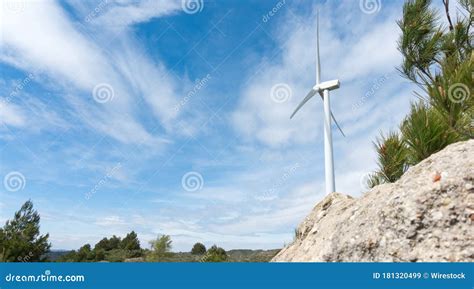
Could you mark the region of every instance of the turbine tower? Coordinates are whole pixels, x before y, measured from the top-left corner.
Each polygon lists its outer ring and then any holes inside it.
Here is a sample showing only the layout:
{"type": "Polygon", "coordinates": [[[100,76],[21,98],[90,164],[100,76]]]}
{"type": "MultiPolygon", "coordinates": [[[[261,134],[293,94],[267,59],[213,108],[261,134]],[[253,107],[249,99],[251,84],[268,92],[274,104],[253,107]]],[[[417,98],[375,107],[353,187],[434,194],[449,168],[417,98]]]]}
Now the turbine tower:
{"type": "Polygon", "coordinates": [[[340,87],[340,83],[338,79],[322,82],[321,84],[321,70],[320,63],[319,40],[319,10],[317,17],[316,54],[316,84],[296,108],[290,117],[290,120],[295,115],[306,102],[318,93],[322,98],[324,106],[324,140],[325,162],[325,175],[326,195],[336,191],[335,190],[334,163],[333,156],[332,133],[331,128],[331,117],[334,122],[343,136],[345,135],[331,111],[330,104],[329,91],[334,90],[340,87]]]}

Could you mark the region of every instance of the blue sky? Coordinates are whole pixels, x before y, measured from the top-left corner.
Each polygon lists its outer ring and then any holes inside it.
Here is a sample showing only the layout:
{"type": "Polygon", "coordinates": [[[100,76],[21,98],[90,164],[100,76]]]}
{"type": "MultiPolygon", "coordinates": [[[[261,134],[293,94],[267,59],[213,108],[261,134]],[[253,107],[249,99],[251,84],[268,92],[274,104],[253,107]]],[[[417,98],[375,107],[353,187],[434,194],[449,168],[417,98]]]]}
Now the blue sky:
{"type": "Polygon", "coordinates": [[[0,175],[4,182],[0,189],[0,221],[5,222],[26,200],[31,199],[42,216],[42,232],[49,232],[54,249],[72,249],[86,243],[94,244],[104,236],[121,235],[135,229],[144,245],[159,234],[171,234],[175,250],[189,250],[193,243],[217,244],[226,248],[278,248],[292,240],[294,228],[324,195],[322,102],[315,98],[290,122],[289,115],[315,81],[315,10],[320,9],[322,80],[340,79],[342,88],[332,93],[332,109],[346,133],[346,138],[333,131],[337,191],[357,196],[362,193],[364,176],[376,167],[372,142],[379,132],[395,128],[408,110],[414,87],[395,71],[401,59],[395,47],[399,32],[395,22],[401,15],[401,1],[373,1],[374,7],[363,1],[194,1],[197,6],[181,1],[6,1],[2,7],[0,66],[0,175]]]}

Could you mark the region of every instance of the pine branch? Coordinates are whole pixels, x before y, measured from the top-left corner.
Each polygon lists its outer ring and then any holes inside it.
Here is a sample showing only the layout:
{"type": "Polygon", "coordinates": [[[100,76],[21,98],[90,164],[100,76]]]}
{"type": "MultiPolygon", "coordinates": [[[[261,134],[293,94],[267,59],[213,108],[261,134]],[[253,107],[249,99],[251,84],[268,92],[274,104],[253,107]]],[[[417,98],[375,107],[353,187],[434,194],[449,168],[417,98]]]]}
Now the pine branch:
{"type": "Polygon", "coordinates": [[[443,0],[443,2],[445,9],[446,16],[449,24],[449,30],[452,31],[454,30],[454,26],[453,26],[451,18],[449,12],[449,0],[443,0]]]}

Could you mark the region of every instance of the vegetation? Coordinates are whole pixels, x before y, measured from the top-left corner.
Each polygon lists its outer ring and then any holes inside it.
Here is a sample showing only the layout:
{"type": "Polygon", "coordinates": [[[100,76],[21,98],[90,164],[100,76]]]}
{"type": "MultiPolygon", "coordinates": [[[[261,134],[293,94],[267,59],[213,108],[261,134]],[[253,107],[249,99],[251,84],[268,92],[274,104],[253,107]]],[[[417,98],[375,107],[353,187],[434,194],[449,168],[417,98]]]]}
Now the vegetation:
{"type": "Polygon", "coordinates": [[[432,154],[437,152],[448,145],[457,141],[460,140],[455,132],[449,128],[448,124],[444,121],[436,110],[423,103],[412,104],[411,110],[409,114],[402,123],[401,128],[404,143],[407,149],[407,163],[411,165],[415,165],[432,154]]]}
{"type": "Polygon", "coordinates": [[[163,235],[151,242],[151,249],[141,249],[137,234],[133,231],[127,234],[123,239],[117,236],[102,239],[92,247],[89,243],[84,245],[77,250],[67,251],[49,251],[51,245],[48,241],[49,234],[39,235],[39,227],[40,217],[38,212],[33,209],[32,201],[27,201],[15,215],[13,219],[6,222],[5,226],[0,229],[0,262],[35,262],[46,261],[69,262],[122,262],[126,261],[143,262],[147,261],[152,262],[269,262],[280,250],[232,250],[228,252],[214,244],[207,252],[203,243],[196,243],[190,252],[171,252],[172,244],[171,236],[163,235]]]}
{"type": "Polygon", "coordinates": [[[392,182],[398,179],[405,172],[406,168],[406,161],[407,151],[405,146],[402,140],[398,134],[394,132],[392,132],[385,136],[383,134],[376,142],[375,146],[378,154],[378,165],[380,169],[372,178],[372,183],[377,184],[383,182],[392,182]]]}
{"type": "Polygon", "coordinates": [[[15,212],[13,219],[7,221],[4,227],[0,229],[0,261],[5,262],[36,262],[45,261],[45,255],[49,250],[52,245],[48,242],[49,234],[44,235],[40,235],[40,215],[33,208],[33,204],[30,200],[24,203],[19,211],[15,212]]]}
{"type": "Polygon", "coordinates": [[[202,255],[206,253],[206,248],[204,244],[197,242],[199,243],[195,243],[191,251],[191,254],[196,255],[202,255]]]}
{"type": "Polygon", "coordinates": [[[201,262],[223,262],[228,261],[228,257],[226,251],[222,248],[218,247],[215,245],[213,245],[207,252],[205,256],[201,259],[201,262]]]}
{"type": "Polygon", "coordinates": [[[140,246],[137,234],[133,231],[126,235],[123,239],[114,235],[110,238],[104,238],[97,243],[92,250],[91,244],[86,244],[76,251],[72,251],[58,258],[58,261],[63,262],[96,262],[100,261],[117,262],[122,262],[129,258],[135,258],[144,256],[144,251],[140,246]]]}
{"type": "Polygon", "coordinates": [[[141,249],[137,234],[133,231],[126,235],[126,236],[120,243],[120,248],[124,250],[131,251],[140,251],[141,249]]]}
{"type": "Polygon", "coordinates": [[[157,238],[157,239],[150,242],[151,246],[151,250],[147,255],[146,257],[147,261],[155,262],[160,261],[164,261],[166,258],[171,256],[172,241],[169,235],[163,235],[157,238]]]}
{"type": "Polygon", "coordinates": [[[391,132],[387,136],[381,135],[374,144],[378,155],[378,170],[372,174],[368,181],[369,188],[384,182],[393,182],[400,178],[409,166],[414,165],[452,143],[474,137],[474,129],[472,125],[472,117],[474,113],[474,104],[472,71],[474,71],[474,56],[472,52],[473,34],[470,30],[473,25],[473,3],[469,0],[459,0],[460,6],[464,9],[454,21],[449,10],[449,0],[443,0],[444,10],[448,24],[446,28],[441,22],[437,11],[431,7],[431,0],[408,0],[404,5],[402,18],[398,23],[402,33],[398,44],[399,50],[403,57],[403,62],[399,70],[407,78],[419,86],[423,93],[418,95],[418,101],[413,104],[409,114],[401,123],[399,132],[391,132]]]}

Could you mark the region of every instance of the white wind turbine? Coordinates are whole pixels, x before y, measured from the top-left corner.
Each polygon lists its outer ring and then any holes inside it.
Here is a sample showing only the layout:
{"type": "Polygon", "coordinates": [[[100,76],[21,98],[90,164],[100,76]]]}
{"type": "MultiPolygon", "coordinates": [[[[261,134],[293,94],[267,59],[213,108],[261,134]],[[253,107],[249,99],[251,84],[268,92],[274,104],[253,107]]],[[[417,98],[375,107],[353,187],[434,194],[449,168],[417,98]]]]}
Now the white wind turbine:
{"type": "Polygon", "coordinates": [[[331,117],[334,122],[343,136],[345,136],[344,133],[340,127],[330,109],[329,91],[339,88],[340,84],[339,80],[334,80],[326,81],[321,83],[320,80],[321,71],[320,64],[319,41],[319,13],[318,11],[317,20],[317,39],[316,50],[317,54],[316,61],[316,84],[310,91],[297,107],[290,117],[290,120],[295,115],[306,102],[318,93],[323,100],[324,106],[324,138],[325,160],[325,172],[326,194],[327,195],[335,191],[334,164],[333,157],[333,151],[331,127],[331,117]]]}

